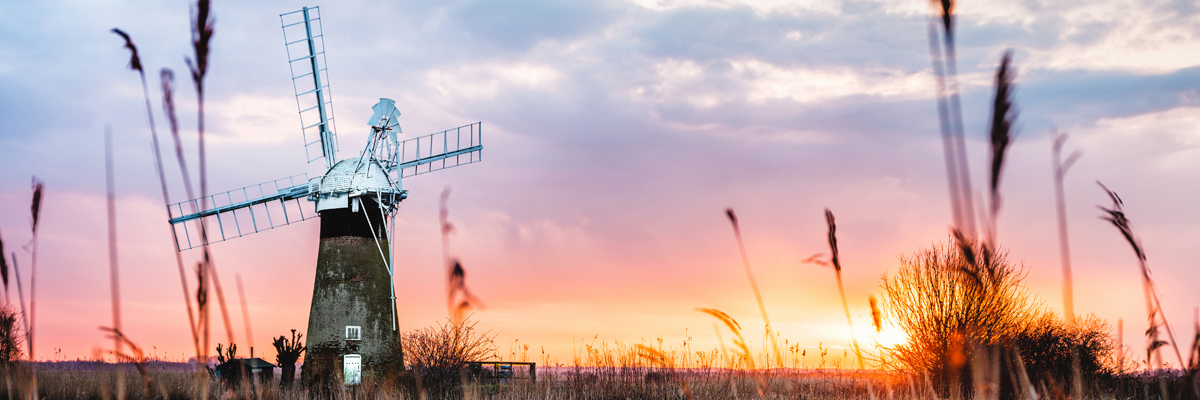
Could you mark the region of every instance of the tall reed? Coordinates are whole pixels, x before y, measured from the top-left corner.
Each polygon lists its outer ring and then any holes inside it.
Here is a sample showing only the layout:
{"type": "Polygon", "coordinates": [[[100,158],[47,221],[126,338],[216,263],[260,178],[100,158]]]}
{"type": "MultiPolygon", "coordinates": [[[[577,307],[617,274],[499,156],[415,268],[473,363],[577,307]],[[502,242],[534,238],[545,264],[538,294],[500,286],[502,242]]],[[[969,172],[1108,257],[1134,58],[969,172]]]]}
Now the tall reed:
{"type": "Polygon", "coordinates": [[[440,196],[439,209],[439,219],[441,228],[443,261],[447,271],[446,287],[447,291],[447,307],[453,324],[460,324],[464,322],[468,311],[472,309],[483,309],[485,306],[482,301],[469,290],[466,285],[465,270],[458,259],[451,257],[449,247],[449,236],[454,230],[454,225],[449,222],[447,205],[450,193],[450,187],[446,186],[440,196]]]}
{"type": "Polygon", "coordinates": [[[1055,130],[1053,134],[1052,157],[1052,162],[1055,192],[1056,211],[1060,257],[1063,273],[1063,297],[1064,309],[1068,323],[1075,324],[1073,297],[1073,282],[1071,264],[1070,249],[1066,211],[1066,204],[1063,183],[1067,172],[1082,155],[1079,151],[1074,151],[1064,160],[1062,156],[1062,149],[1068,137],[1068,133],[1055,130]]]}
{"type": "MultiPolygon", "coordinates": [[[[188,203],[192,213],[208,209],[207,169],[206,165],[204,80],[208,71],[211,48],[211,40],[215,32],[210,0],[198,0],[191,10],[190,32],[193,55],[185,58],[197,95],[197,127],[199,147],[199,196],[195,195],[182,148],[173,99],[173,73],[168,69],[162,69],[160,74],[163,92],[163,106],[175,144],[176,153],[188,198],[198,200],[188,203]]],[[[197,361],[206,366],[208,359],[207,350],[210,339],[211,315],[208,305],[208,288],[215,289],[227,340],[232,343],[234,339],[233,330],[216,267],[208,245],[207,231],[203,217],[195,221],[200,238],[202,251],[201,258],[196,267],[197,290],[194,298],[197,312],[193,314],[186,276],[177,242],[173,244],[189,317],[189,327],[192,332],[197,361]]],[[[118,29],[112,30],[126,40],[126,46],[131,52],[130,68],[138,71],[143,83],[144,94],[147,102],[147,118],[151,127],[153,148],[165,205],[170,205],[163,166],[144,76],[144,69],[129,35],[118,29]]],[[[206,374],[200,372],[196,375],[193,396],[207,397],[206,374]]]]}
{"type": "MultiPolygon", "coordinates": [[[[119,273],[116,219],[114,170],[113,166],[112,133],[110,128],[105,128],[105,157],[107,224],[110,276],[110,288],[112,312],[112,327],[115,332],[121,332],[121,325],[119,273]]],[[[118,365],[116,369],[117,379],[117,399],[124,399],[125,393],[123,371],[118,365]]],[[[117,335],[113,335],[113,355],[122,354],[122,342],[117,335]]]]}
{"type": "MultiPolygon", "coordinates": [[[[140,60],[137,48],[129,35],[118,28],[113,28],[112,31],[124,39],[126,48],[131,52],[130,68],[138,72],[142,85],[147,119],[151,132],[151,139],[153,155],[155,160],[156,173],[159,179],[163,200],[164,208],[170,217],[169,208],[170,204],[168,187],[164,171],[159,141],[143,66],[140,60]]],[[[188,317],[189,327],[196,350],[197,357],[199,357],[199,343],[196,330],[195,318],[188,289],[183,259],[177,243],[172,243],[176,250],[174,253],[179,274],[188,317]]],[[[171,71],[164,69],[163,81],[167,81],[171,71]]],[[[174,224],[171,224],[172,238],[177,237],[174,224]]],[[[182,151],[181,146],[177,150],[182,161],[182,151]]],[[[170,100],[170,95],[164,93],[164,100],[170,100]]],[[[164,89],[170,89],[169,85],[164,83],[164,89]]],[[[173,126],[175,122],[173,118],[171,122],[173,126]]]]}
{"type": "Polygon", "coordinates": [[[747,277],[764,321],[767,340],[771,342],[774,358],[773,360],[769,359],[767,367],[773,362],[779,365],[782,357],[777,340],[777,333],[775,333],[769,319],[762,296],[753,273],[744,244],[737,217],[732,208],[726,208],[726,216],[730,221],[733,229],[747,277]]]}
{"type": "Polygon", "coordinates": [[[247,302],[241,276],[240,274],[235,274],[235,279],[238,292],[246,338],[246,342],[253,352],[254,346],[251,325],[251,320],[249,315],[247,302]]]}
{"type": "Polygon", "coordinates": [[[954,2],[949,0],[934,1],[934,5],[940,5],[931,17],[928,30],[931,59],[936,82],[939,118],[944,150],[951,201],[951,205],[954,227],[965,232],[970,239],[975,237],[974,209],[969,170],[967,162],[957,81],[956,56],[954,41],[954,2]],[[943,42],[939,43],[938,25],[937,20],[940,15],[943,42]]]}
{"type": "MultiPolygon", "coordinates": [[[[9,266],[5,254],[3,240],[0,238],[0,279],[2,279],[4,288],[5,306],[9,305],[8,287],[9,279],[9,266]]],[[[13,258],[15,259],[15,254],[13,254],[13,258]]]]}
{"type": "MultiPolygon", "coordinates": [[[[211,40],[215,32],[210,0],[198,0],[196,7],[192,9],[191,34],[195,60],[185,57],[185,61],[189,68],[197,95],[197,123],[199,168],[200,204],[203,209],[208,209],[208,200],[205,136],[205,121],[204,80],[207,74],[211,40]]],[[[206,270],[205,278],[210,279],[215,290],[228,341],[235,342],[221,283],[209,250],[206,230],[202,225],[200,230],[204,263],[206,270]]],[[[209,322],[205,320],[205,347],[207,347],[209,322]]]]}
{"type": "Polygon", "coordinates": [[[996,243],[996,229],[998,214],[1002,203],[999,189],[1007,150],[1013,139],[1013,125],[1017,115],[1012,99],[1015,88],[1015,72],[1012,66],[1012,50],[1007,50],[1002,57],[994,78],[995,88],[991,114],[990,137],[990,201],[988,227],[988,241],[996,243]]]}
{"type": "Polygon", "coordinates": [[[1146,349],[1148,366],[1153,366],[1155,357],[1158,361],[1158,367],[1161,368],[1163,363],[1160,347],[1170,344],[1174,350],[1180,366],[1184,365],[1173,331],[1162,309],[1146,258],[1145,251],[1131,229],[1130,223],[1123,210],[1123,201],[1115,192],[1110,190],[1101,183],[1097,182],[1113,202],[1112,208],[1098,207],[1106,213],[1101,218],[1111,223],[1116,227],[1133,249],[1138,261],[1142,278],[1144,295],[1147,309],[1149,327],[1146,332],[1149,342],[1146,349]],[[1166,329],[1170,342],[1159,340],[1159,331],[1160,325],[1166,329]]]}
{"type": "Polygon", "coordinates": [[[707,308],[696,308],[697,311],[707,314],[721,321],[733,334],[733,342],[735,346],[736,353],[736,360],[740,361],[745,368],[751,371],[755,379],[757,392],[761,398],[767,385],[764,377],[756,373],[756,369],[752,354],[744,338],[741,333],[741,328],[737,321],[727,314],[717,309],[707,308]]]}
{"type": "MultiPolygon", "coordinates": [[[[1073,284],[1064,192],[1063,183],[1067,171],[1078,159],[1081,155],[1080,151],[1075,151],[1064,161],[1062,157],[1062,149],[1067,137],[1066,132],[1060,133],[1056,129],[1053,135],[1052,156],[1052,162],[1055,190],[1056,216],[1060,254],[1060,261],[1063,272],[1063,294],[1064,312],[1067,321],[1072,327],[1076,324],[1073,300],[1073,284]]],[[[1072,345],[1073,381],[1072,391],[1077,396],[1082,394],[1083,386],[1078,348],[1072,345]]]]}
{"type": "MultiPolygon", "coordinates": [[[[31,228],[32,234],[31,243],[30,296],[28,324],[26,325],[27,341],[29,348],[29,360],[35,360],[34,344],[36,321],[36,282],[38,259],[38,243],[39,219],[44,186],[43,182],[33,176],[32,181],[31,220],[31,228]]],[[[37,369],[31,365],[30,376],[33,400],[37,400],[37,369]]]]}
{"type": "Polygon", "coordinates": [[[831,251],[831,256],[830,263],[834,269],[838,288],[847,321],[850,331],[853,345],[859,369],[865,368],[861,351],[853,325],[851,315],[849,311],[842,278],[840,259],[837,245],[835,220],[833,212],[827,208],[825,210],[825,217],[828,228],[828,240],[831,251]]]}

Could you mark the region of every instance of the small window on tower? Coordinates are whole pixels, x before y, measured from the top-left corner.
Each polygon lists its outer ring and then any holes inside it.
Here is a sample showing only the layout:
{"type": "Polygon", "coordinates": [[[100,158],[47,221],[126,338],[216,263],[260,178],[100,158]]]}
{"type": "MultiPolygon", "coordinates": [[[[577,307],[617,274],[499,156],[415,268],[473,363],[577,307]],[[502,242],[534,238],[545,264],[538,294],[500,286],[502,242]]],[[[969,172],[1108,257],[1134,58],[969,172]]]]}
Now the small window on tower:
{"type": "Polygon", "coordinates": [[[346,326],[346,335],[345,340],[350,341],[357,341],[361,340],[361,326],[346,326]]]}

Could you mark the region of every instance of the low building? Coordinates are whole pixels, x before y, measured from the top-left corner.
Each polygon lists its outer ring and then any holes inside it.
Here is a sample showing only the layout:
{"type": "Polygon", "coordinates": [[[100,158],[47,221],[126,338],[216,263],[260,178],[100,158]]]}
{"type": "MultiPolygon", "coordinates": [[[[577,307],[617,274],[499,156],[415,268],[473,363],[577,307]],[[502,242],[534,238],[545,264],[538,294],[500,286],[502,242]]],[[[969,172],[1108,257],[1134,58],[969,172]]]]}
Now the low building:
{"type": "Polygon", "coordinates": [[[234,385],[239,385],[243,380],[247,380],[254,384],[270,385],[274,380],[274,371],[277,366],[260,358],[238,358],[219,365],[215,368],[215,375],[217,380],[234,385]]]}

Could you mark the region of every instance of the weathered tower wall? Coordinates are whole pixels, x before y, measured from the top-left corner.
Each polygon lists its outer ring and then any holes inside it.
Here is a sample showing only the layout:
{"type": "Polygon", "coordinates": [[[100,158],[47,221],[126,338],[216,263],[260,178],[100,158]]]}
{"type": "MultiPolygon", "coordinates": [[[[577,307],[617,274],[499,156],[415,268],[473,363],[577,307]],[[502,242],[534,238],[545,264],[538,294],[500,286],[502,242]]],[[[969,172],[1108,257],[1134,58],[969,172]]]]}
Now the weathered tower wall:
{"type": "Polygon", "coordinates": [[[308,388],[334,388],[343,385],[343,356],[347,354],[361,354],[363,379],[384,379],[389,375],[403,370],[403,355],[398,331],[393,330],[394,306],[391,296],[391,281],[383,255],[390,254],[382,218],[375,203],[364,198],[363,205],[357,213],[348,208],[321,211],[321,233],[306,343],[307,348],[303,363],[302,382],[308,388]],[[346,326],[361,326],[361,341],[348,343],[346,337],[346,326]]]}

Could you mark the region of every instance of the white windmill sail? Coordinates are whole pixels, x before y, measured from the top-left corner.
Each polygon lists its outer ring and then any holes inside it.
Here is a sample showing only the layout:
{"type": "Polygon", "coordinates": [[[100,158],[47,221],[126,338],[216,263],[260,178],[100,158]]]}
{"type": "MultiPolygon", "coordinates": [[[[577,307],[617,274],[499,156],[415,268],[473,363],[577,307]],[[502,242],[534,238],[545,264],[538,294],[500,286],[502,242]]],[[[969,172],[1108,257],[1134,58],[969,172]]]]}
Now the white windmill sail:
{"type": "Polygon", "coordinates": [[[331,168],[336,161],[337,141],[323,38],[323,27],[320,15],[319,7],[305,7],[300,10],[280,15],[294,91],[300,115],[306,153],[309,163],[324,158],[326,169],[331,168]]]}
{"type": "Polygon", "coordinates": [[[296,175],[291,177],[280,179],[212,195],[207,198],[208,209],[200,210],[200,199],[194,199],[170,205],[168,209],[170,218],[169,222],[173,225],[177,250],[181,251],[203,246],[200,233],[190,221],[203,218],[208,235],[207,240],[210,244],[302,221],[317,216],[301,202],[308,197],[309,187],[306,175],[296,175]]]}
{"type": "Polygon", "coordinates": [[[473,163],[481,161],[482,151],[482,125],[480,121],[470,124],[415,138],[405,140],[399,143],[399,155],[396,167],[400,177],[406,177],[473,163]]]}

